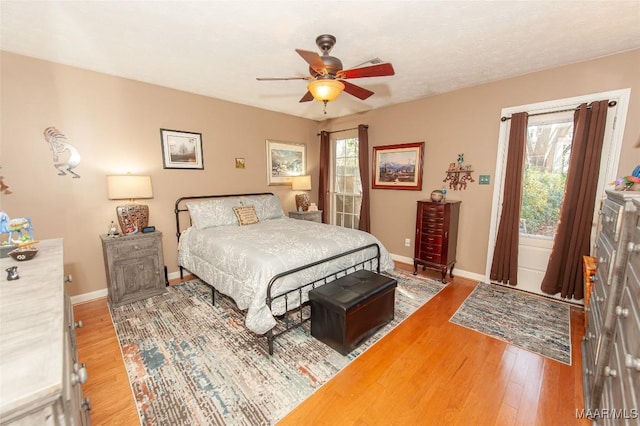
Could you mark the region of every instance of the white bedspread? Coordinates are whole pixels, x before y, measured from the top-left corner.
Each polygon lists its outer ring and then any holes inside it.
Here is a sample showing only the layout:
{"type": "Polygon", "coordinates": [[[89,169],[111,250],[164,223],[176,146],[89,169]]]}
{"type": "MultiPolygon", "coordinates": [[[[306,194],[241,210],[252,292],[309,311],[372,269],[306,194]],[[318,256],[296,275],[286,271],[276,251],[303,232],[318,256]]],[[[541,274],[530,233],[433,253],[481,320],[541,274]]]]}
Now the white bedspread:
{"type": "MultiPolygon", "coordinates": [[[[282,218],[263,221],[255,225],[240,226],[234,225],[213,227],[202,230],[191,227],[182,234],[179,248],[178,263],[223,293],[233,298],[239,308],[247,311],[245,321],[247,328],[262,335],[276,325],[274,315],[285,313],[284,303],[272,304],[273,313],[266,304],[267,285],[274,275],[372,243],[378,243],[381,251],[381,271],[390,271],[395,266],[387,251],[377,239],[368,233],[336,226],[287,218],[282,218]]],[[[278,281],[277,290],[272,294],[278,294],[345,268],[368,257],[376,251],[371,249],[325,263],[278,281]]],[[[289,298],[288,310],[300,302],[289,298]]]]}

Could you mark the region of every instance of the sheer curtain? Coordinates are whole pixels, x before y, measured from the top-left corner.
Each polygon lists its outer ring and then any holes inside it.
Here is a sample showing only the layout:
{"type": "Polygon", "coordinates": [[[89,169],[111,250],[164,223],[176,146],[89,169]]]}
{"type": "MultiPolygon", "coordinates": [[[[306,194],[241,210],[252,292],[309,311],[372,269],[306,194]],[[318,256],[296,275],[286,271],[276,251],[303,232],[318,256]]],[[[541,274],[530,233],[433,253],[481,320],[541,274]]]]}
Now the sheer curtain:
{"type": "Polygon", "coordinates": [[[327,131],[320,131],[320,138],[319,169],[318,200],[318,209],[322,211],[322,223],[328,223],[327,216],[327,209],[329,205],[328,201],[330,184],[329,177],[330,179],[330,133],[327,131]]]}
{"type": "Polygon", "coordinates": [[[358,138],[359,144],[358,148],[360,177],[362,186],[362,193],[359,226],[359,230],[370,232],[370,206],[369,183],[369,170],[368,125],[358,125],[358,138]]]}
{"type": "Polygon", "coordinates": [[[583,298],[582,256],[590,254],[590,239],[604,135],[608,105],[608,99],[592,103],[590,107],[585,104],[580,105],[574,116],[574,132],[563,201],[560,213],[560,217],[549,262],[541,287],[542,292],[553,295],[560,292],[562,298],[574,298],[578,300],[583,298]]]}
{"type": "Polygon", "coordinates": [[[502,208],[494,251],[490,276],[491,281],[513,285],[517,285],[519,231],[520,212],[522,196],[523,174],[523,166],[526,141],[528,117],[526,112],[513,114],[510,121],[510,130],[503,196],[502,208]]]}

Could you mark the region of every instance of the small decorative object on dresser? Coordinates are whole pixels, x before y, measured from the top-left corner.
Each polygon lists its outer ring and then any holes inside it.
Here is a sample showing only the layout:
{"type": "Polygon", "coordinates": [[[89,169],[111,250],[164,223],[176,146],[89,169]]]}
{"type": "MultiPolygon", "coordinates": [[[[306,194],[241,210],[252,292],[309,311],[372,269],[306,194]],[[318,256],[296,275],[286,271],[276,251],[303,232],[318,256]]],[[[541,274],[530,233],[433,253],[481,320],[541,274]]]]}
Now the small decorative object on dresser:
{"type": "Polygon", "coordinates": [[[289,212],[289,217],[295,219],[305,220],[315,222],[322,223],[322,210],[317,210],[313,211],[309,210],[307,211],[297,212],[289,212]]]}
{"type": "Polygon", "coordinates": [[[445,277],[448,269],[450,277],[454,278],[452,273],[456,260],[456,252],[460,201],[453,201],[435,202],[427,200],[417,201],[416,232],[414,262],[414,275],[417,275],[418,265],[422,265],[424,269],[428,268],[440,270],[442,275],[442,282],[446,283],[445,277]]]}
{"type": "Polygon", "coordinates": [[[150,232],[130,236],[112,237],[105,235],[101,235],[110,304],[114,307],[161,294],[166,291],[162,243],[162,232],[150,232]]]}

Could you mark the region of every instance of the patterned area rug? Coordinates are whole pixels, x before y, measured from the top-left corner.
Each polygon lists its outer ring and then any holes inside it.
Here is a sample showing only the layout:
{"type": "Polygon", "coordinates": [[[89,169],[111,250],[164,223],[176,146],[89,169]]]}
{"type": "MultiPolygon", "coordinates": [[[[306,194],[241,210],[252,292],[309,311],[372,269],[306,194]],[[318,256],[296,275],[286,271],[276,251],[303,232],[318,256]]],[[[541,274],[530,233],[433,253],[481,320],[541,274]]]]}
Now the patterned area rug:
{"type": "Polygon", "coordinates": [[[276,339],[273,357],[268,355],[266,339],[247,330],[243,324],[244,318],[230,299],[216,294],[216,305],[211,307],[210,288],[197,280],[170,287],[166,294],[112,309],[111,313],[142,424],[147,425],[208,425],[217,424],[266,425],[276,423],[348,364],[444,288],[444,284],[396,270],[392,275],[397,279],[395,319],[346,357],[311,337],[308,326],[291,331],[276,339]]]}
{"type": "Polygon", "coordinates": [[[506,342],[526,350],[571,366],[570,308],[566,304],[539,296],[493,284],[479,283],[450,319],[451,322],[506,342]]]}

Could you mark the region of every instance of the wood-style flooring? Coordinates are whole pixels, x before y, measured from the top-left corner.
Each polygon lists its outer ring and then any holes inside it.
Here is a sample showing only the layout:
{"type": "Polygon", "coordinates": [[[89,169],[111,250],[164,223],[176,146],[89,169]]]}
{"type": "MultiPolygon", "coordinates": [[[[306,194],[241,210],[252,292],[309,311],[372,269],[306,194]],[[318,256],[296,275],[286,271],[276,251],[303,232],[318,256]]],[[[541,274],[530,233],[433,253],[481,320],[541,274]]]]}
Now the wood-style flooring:
{"type": "MultiPolygon", "coordinates": [[[[279,425],[582,425],[590,425],[588,420],[577,418],[577,410],[584,408],[581,375],[580,343],[584,330],[584,319],[581,308],[571,307],[572,367],[562,364],[453,324],[448,321],[475,286],[477,282],[455,277],[447,287],[383,339],[359,357],[282,420],[279,425]]],[[[74,305],[75,319],[83,321],[84,327],[77,329],[79,359],[87,365],[89,380],[83,387],[84,394],[92,400],[91,425],[139,425],[139,420],[128,379],[105,299],[74,305]]],[[[424,275],[435,277],[429,270],[424,275]]]]}

